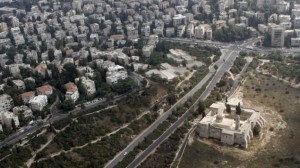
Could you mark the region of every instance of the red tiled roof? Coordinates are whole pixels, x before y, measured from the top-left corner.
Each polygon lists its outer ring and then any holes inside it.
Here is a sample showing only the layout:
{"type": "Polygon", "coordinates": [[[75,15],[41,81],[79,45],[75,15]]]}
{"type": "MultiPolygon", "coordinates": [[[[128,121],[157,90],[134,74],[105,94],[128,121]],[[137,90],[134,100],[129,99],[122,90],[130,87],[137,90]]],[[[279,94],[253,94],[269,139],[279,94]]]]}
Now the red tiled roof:
{"type": "Polygon", "coordinates": [[[52,87],[51,86],[47,84],[47,85],[42,86],[37,88],[36,89],[38,93],[45,93],[52,90],[52,87]]]}

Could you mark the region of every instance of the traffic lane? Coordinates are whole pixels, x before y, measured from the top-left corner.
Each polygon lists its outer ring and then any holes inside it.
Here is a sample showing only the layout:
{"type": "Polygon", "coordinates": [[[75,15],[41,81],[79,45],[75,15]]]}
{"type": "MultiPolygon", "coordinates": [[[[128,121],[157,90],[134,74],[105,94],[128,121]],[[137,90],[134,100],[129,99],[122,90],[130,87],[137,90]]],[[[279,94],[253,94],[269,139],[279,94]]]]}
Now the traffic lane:
{"type": "Polygon", "coordinates": [[[141,162],[149,156],[153,150],[167,138],[182,124],[183,124],[183,120],[184,121],[190,116],[190,112],[188,111],[187,113],[183,114],[183,116],[178,120],[168,129],[157,139],[142,153],[132,162],[126,167],[129,168],[134,168],[138,166],[141,162]]]}
{"type": "MultiPolygon", "coordinates": [[[[136,139],[123,150],[112,160],[108,163],[107,164],[105,167],[109,168],[114,166],[125,157],[123,155],[124,152],[128,152],[134,149],[134,145],[138,144],[141,140],[143,140],[142,138],[146,137],[148,135],[143,134],[142,133],[143,137],[138,137],[138,139],[136,139]]],[[[178,105],[183,100],[192,95],[194,95],[192,94],[200,88],[198,87],[194,87],[190,92],[181,99],[175,103],[175,105],[169,110],[164,114],[167,115],[171,114],[172,111],[174,106],[178,105]]],[[[229,55],[228,52],[225,55],[226,59],[228,57],[227,61],[226,61],[222,63],[227,65],[222,65],[221,69],[218,73],[222,72],[224,68],[224,66],[226,67],[232,65],[232,60],[236,58],[234,57],[232,57],[233,52],[229,52],[231,53],[229,55]]],[[[157,128],[151,125],[151,126],[147,128],[150,128],[146,130],[147,134],[157,128]]],[[[208,76],[207,80],[211,77],[213,73],[210,72],[205,78],[208,76]]],[[[222,77],[222,75],[220,75],[216,74],[218,78],[222,77]]],[[[209,91],[212,90],[213,87],[209,87],[208,89],[209,91]]],[[[217,83],[215,82],[214,82],[209,85],[214,85],[217,83]]],[[[166,120],[161,118],[158,120],[162,121],[166,120]]],[[[202,80],[203,81],[199,82],[197,86],[199,86],[200,83],[204,81],[202,80]]],[[[209,92],[204,92],[208,95],[209,92]]],[[[155,123],[156,124],[157,124],[156,120],[155,123]]],[[[202,83],[201,88],[203,85],[202,83]]]]}
{"type": "Polygon", "coordinates": [[[150,126],[145,130],[135,139],[124,149],[119,153],[110,161],[106,164],[105,168],[111,168],[113,167],[120,161],[124,158],[124,152],[129,152],[133,150],[138,144],[139,143],[143,141],[145,137],[146,137],[151,133],[164,121],[172,114],[172,110],[182,103],[184,101],[185,101],[192,95],[201,88],[202,88],[205,83],[209,80],[214,73],[214,71],[211,72],[209,72],[191,91],[178,101],[167,111],[158,119],[150,126]]]}

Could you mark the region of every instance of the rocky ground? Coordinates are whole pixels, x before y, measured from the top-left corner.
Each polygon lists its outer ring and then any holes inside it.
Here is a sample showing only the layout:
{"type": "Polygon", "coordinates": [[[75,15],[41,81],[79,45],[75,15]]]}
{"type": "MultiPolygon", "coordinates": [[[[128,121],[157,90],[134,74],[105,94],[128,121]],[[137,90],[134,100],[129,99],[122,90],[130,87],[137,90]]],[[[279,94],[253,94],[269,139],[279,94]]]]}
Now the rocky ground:
{"type": "Polygon", "coordinates": [[[186,150],[180,164],[180,168],[186,168],[207,167],[280,167],[300,167],[300,133],[299,129],[300,123],[300,98],[300,89],[290,87],[285,83],[278,80],[272,77],[258,74],[249,76],[249,74],[242,86],[238,88],[233,97],[242,99],[245,107],[249,107],[261,111],[261,113],[267,122],[261,132],[260,136],[254,138],[249,145],[249,148],[245,150],[237,147],[225,146],[219,142],[214,140],[200,139],[194,136],[186,150]]]}

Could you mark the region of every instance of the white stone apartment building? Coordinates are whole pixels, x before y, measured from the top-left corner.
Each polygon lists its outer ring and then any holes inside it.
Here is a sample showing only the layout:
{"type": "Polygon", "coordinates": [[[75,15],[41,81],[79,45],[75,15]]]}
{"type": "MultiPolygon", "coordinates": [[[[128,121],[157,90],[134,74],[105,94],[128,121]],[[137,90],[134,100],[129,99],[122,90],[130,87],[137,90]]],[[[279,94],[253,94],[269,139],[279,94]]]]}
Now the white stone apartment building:
{"type": "Polygon", "coordinates": [[[178,14],[174,16],[173,19],[173,26],[177,27],[178,26],[184,24],[186,24],[186,16],[179,14],[178,14]]]}
{"type": "Polygon", "coordinates": [[[46,95],[40,95],[36,96],[32,99],[29,102],[30,106],[33,111],[40,111],[48,104],[48,100],[46,95]]]}
{"type": "Polygon", "coordinates": [[[294,28],[300,28],[300,16],[296,17],[295,16],[293,23],[294,24],[294,28]]]}
{"type": "Polygon", "coordinates": [[[96,91],[95,83],[94,81],[89,79],[85,77],[79,77],[81,78],[76,78],[75,81],[76,83],[80,81],[81,80],[83,86],[86,90],[88,95],[91,95],[97,92],[96,91]]]}
{"type": "Polygon", "coordinates": [[[184,33],[185,33],[186,27],[185,25],[180,25],[179,27],[178,25],[177,32],[177,37],[183,37],[184,33]]]}
{"type": "Polygon", "coordinates": [[[0,111],[6,110],[10,110],[13,106],[13,99],[7,94],[4,94],[0,95],[0,111]]]}
{"type": "Polygon", "coordinates": [[[18,106],[14,107],[12,111],[13,111],[13,113],[19,117],[21,117],[23,119],[27,119],[31,118],[33,114],[32,115],[32,110],[27,106],[25,105],[21,105],[23,106],[18,106]]]}
{"type": "Polygon", "coordinates": [[[76,102],[79,97],[79,94],[77,86],[72,82],[70,82],[64,85],[67,90],[65,96],[66,99],[69,100],[73,100],[71,101],[76,102]]]}
{"type": "Polygon", "coordinates": [[[123,70],[119,71],[117,71],[107,72],[106,82],[110,85],[112,85],[118,83],[119,80],[123,80],[127,78],[128,76],[127,71],[123,70]]]}
{"type": "Polygon", "coordinates": [[[14,122],[16,127],[19,127],[19,121],[18,116],[11,112],[4,110],[6,111],[0,111],[0,122],[4,125],[9,128],[12,128],[12,119],[14,122]]]}
{"type": "Polygon", "coordinates": [[[298,38],[291,38],[291,46],[294,47],[300,47],[300,37],[296,37],[298,38]]]}
{"type": "Polygon", "coordinates": [[[187,37],[190,38],[194,36],[194,24],[190,23],[187,27],[186,32],[187,37]]]}
{"type": "Polygon", "coordinates": [[[271,46],[274,47],[283,47],[284,45],[284,29],[280,27],[273,27],[275,28],[271,28],[271,46]]]}

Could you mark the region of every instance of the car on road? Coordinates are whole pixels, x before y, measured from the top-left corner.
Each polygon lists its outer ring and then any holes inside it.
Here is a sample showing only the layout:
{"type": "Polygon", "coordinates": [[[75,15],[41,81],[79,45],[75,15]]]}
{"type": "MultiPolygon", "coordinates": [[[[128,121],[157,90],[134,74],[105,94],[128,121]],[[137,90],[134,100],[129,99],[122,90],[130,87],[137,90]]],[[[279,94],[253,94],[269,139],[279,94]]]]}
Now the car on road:
{"type": "Polygon", "coordinates": [[[124,155],[125,157],[128,153],[129,152],[124,152],[123,156],[124,155]]]}

